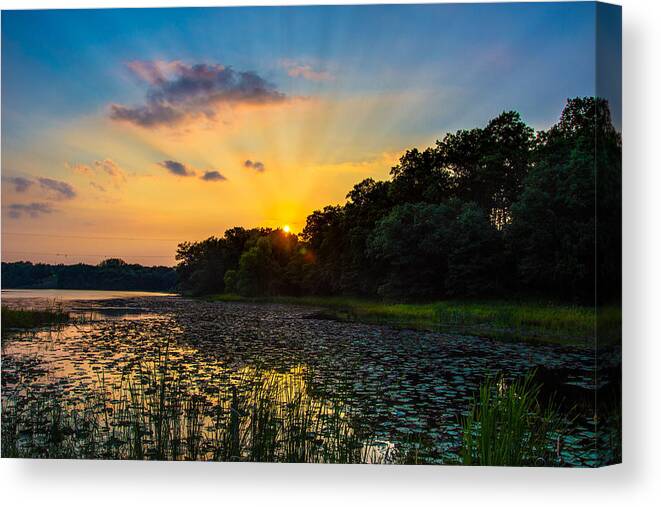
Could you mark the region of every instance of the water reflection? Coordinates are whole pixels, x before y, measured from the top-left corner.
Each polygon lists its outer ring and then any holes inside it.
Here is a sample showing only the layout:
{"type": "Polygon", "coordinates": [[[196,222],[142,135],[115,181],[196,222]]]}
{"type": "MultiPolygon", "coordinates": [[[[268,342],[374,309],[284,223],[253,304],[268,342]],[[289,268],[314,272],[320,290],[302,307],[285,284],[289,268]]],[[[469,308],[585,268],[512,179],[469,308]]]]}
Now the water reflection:
{"type": "Polygon", "coordinates": [[[157,297],[176,297],[176,294],[155,292],[136,291],[69,289],[2,289],[1,293],[3,300],[32,300],[37,302],[42,301],[73,301],[110,300],[124,298],[157,297]]]}
{"type": "Polygon", "coordinates": [[[70,308],[72,315],[83,321],[95,321],[109,319],[120,319],[133,320],[150,318],[154,315],[145,308],[119,307],[110,306],[95,308],[97,307],[80,307],[74,306],[70,308]]]}
{"type": "Polygon", "coordinates": [[[340,400],[320,399],[310,393],[307,367],[299,365],[287,371],[259,370],[251,366],[237,367],[205,356],[193,347],[177,345],[169,336],[139,335],[143,345],[135,347],[128,344],[119,351],[113,349],[119,344],[95,339],[101,336],[92,324],[77,327],[69,325],[56,332],[21,333],[6,342],[2,355],[9,359],[3,370],[3,428],[18,432],[15,454],[36,457],[96,457],[117,459],[224,460],[307,462],[386,462],[388,454],[373,446],[352,426],[350,410],[340,400]],[[20,427],[11,428],[11,423],[21,421],[20,427]]]}

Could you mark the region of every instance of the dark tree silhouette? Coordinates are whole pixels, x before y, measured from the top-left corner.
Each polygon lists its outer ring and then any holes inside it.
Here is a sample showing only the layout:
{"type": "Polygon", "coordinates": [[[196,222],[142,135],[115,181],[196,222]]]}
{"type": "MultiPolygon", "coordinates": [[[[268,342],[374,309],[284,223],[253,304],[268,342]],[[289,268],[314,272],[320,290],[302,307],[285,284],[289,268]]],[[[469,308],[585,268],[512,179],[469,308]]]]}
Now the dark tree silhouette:
{"type": "Polygon", "coordinates": [[[120,259],[107,259],[94,266],[85,264],[65,265],[34,264],[29,262],[2,263],[2,288],[9,288],[85,289],[164,291],[174,290],[177,282],[176,271],[170,267],[146,267],[136,264],[129,264],[120,259]]]}
{"type": "Polygon", "coordinates": [[[513,111],[505,112],[481,127],[448,134],[431,148],[408,150],[392,170],[390,181],[362,180],[351,189],[343,206],[328,206],[309,215],[299,239],[278,230],[230,228],[223,237],[179,245],[177,270],[180,288],[195,293],[229,291],[249,295],[278,294],[339,294],[419,299],[455,296],[464,297],[546,295],[571,301],[594,302],[595,280],[606,298],[619,298],[621,278],[621,136],[613,129],[606,101],[589,97],[569,100],[557,124],[537,134],[513,111]]]}
{"type": "MultiPolygon", "coordinates": [[[[232,292],[248,296],[306,294],[376,296],[403,299],[425,299],[449,297],[546,296],[574,302],[595,303],[595,287],[604,302],[621,296],[621,137],[612,124],[606,100],[588,97],[569,99],[557,124],[536,134],[515,111],[504,112],[482,127],[447,134],[431,148],[408,150],[391,170],[390,181],[362,180],[349,191],[344,205],[326,207],[310,214],[299,237],[281,230],[232,228],[219,237],[179,244],[177,251],[176,283],[179,290],[193,294],[232,292]]],[[[118,259],[107,259],[98,265],[54,266],[26,263],[2,263],[3,287],[130,288],[165,290],[175,284],[173,269],[129,265],[118,259]]]]}

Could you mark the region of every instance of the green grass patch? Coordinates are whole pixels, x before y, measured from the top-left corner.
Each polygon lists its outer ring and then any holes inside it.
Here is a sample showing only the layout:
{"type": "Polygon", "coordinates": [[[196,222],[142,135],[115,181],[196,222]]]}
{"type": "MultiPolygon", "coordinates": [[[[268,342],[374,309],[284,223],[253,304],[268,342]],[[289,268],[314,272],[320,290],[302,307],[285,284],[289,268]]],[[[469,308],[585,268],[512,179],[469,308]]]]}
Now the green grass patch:
{"type": "Polygon", "coordinates": [[[1,314],[1,323],[3,329],[17,328],[26,329],[51,325],[57,325],[69,322],[70,314],[59,307],[55,307],[41,310],[31,309],[12,309],[2,305],[1,314]]]}
{"type": "MultiPolygon", "coordinates": [[[[399,327],[477,335],[495,339],[586,346],[594,346],[597,317],[594,307],[565,305],[554,303],[493,301],[467,301],[455,300],[426,303],[398,303],[339,297],[290,297],[246,298],[232,294],[221,294],[208,297],[210,301],[235,302],[267,302],[321,307],[318,317],[347,321],[387,324],[399,327]]],[[[621,310],[618,306],[601,308],[598,313],[599,344],[613,344],[621,340],[621,310]]]]}
{"type": "Polygon", "coordinates": [[[529,375],[508,384],[504,379],[496,380],[489,379],[481,387],[468,415],[463,422],[463,441],[462,452],[463,464],[468,465],[497,466],[545,466],[561,463],[560,445],[553,446],[554,437],[559,438],[564,428],[564,421],[557,410],[553,405],[543,408],[538,401],[540,386],[533,383],[533,376],[529,375]]]}

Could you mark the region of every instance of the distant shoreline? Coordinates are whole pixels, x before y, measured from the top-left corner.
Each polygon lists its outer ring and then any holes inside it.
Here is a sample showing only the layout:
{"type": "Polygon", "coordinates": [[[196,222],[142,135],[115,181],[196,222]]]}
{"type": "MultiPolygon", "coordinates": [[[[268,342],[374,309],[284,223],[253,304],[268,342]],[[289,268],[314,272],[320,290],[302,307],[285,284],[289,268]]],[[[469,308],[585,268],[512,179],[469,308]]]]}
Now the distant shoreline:
{"type": "Polygon", "coordinates": [[[166,293],[172,292],[178,283],[175,269],[166,267],[147,267],[136,264],[129,264],[119,259],[107,259],[96,265],[79,264],[71,265],[58,265],[27,262],[2,262],[2,290],[18,289],[31,290],[99,290],[130,291],[161,292],[166,293]]]}

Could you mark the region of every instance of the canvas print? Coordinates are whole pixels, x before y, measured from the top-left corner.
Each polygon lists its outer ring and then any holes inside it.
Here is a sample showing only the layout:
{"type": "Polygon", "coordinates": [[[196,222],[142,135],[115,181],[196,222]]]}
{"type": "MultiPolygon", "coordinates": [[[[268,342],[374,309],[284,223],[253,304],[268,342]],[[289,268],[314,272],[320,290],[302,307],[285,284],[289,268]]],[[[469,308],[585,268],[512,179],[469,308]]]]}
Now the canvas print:
{"type": "Polygon", "coordinates": [[[2,458],[226,461],[560,467],[597,467],[621,462],[621,8],[601,2],[46,10],[2,11],[2,458]]]}

